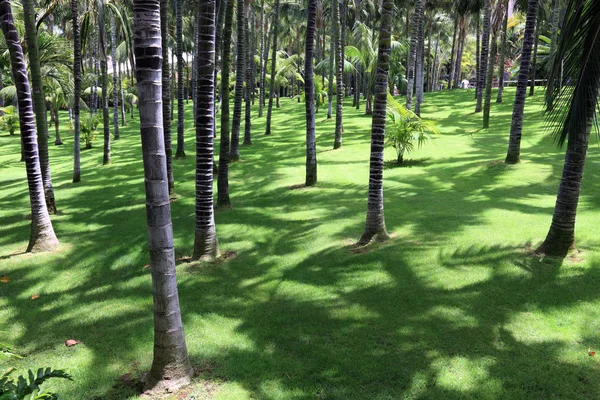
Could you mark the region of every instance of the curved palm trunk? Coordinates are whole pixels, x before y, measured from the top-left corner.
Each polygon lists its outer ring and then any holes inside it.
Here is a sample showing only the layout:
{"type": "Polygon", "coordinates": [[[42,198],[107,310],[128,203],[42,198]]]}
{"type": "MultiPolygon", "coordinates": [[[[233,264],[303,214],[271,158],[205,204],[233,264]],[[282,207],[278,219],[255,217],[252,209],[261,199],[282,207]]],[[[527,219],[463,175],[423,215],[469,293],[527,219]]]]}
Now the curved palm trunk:
{"type": "Polygon", "coordinates": [[[343,70],[343,55],[340,18],[340,6],[338,0],[334,0],[333,20],[334,30],[335,55],[336,77],[336,87],[337,91],[336,106],[336,120],[333,149],[337,149],[342,147],[343,119],[343,101],[344,93],[343,70]]]}
{"type": "Polygon", "coordinates": [[[520,160],[520,149],[524,108],[525,104],[529,74],[531,57],[538,6],[538,0],[528,0],[528,7],[521,60],[513,111],[507,156],[505,160],[506,164],[517,164],[520,160]]]}
{"type": "Polygon", "coordinates": [[[172,164],[172,146],[171,123],[171,100],[170,79],[169,50],[167,46],[168,24],[168,15],[169,5],[168,0],[160,0],[161,26],[161,42],[166,44],[162,48],[162,109],[165,150],[168,186],[169,194],[173,194],[174,184],[174,180],[172,164]]]}
{"type": "Polygon", "coordinates": [[[540,23],[536,23],[536,26],[534,40],[534,46],[532,58],[531,73],[531,78],[529,96],[533,96],[535,93],[536,68],[537,64],[537,56],[539,40],[539,35],[540,23]]]}
{"type": "Polygon", "coordinates": [[[385,225],[383,195],[383,177],[386,111],[388,88],[388,75],[390,60],[391,44],[392,17],[394,4],[394,0],[383,0],[381,8],[381,21],[377,67],[375,82],[375,95],[374,110],[372,120],[368,204],[365,230],[357,244],[364,245],[368,243],[374,238],[379,241],[387,240],[389,236],[385,225]]]}
{"type": "Polygon", "coordinates": [[[314,81],[313,67],[314,47],[316,23],[317,0],[309,0],[307,12],[307,24],[305,46],[305,97],[306,119],[306,169],[305,186],[314,186],[317,181],[316,139],[315,134],[315,104],[314,81]]]}
{"type": "Polygon", "coordinates": [[[73,68],[74,88],[73,95],[74,99],[73,103],[74,139],[74,160],[73,183],[80,182],[81,177],[80,166],[80,108],[81,86],[81,41],[79,21],[78,10],[78,0],[71,0],[72,26],[72,32],[74,47],[74,63],[73,68]]]}
{"type": "Polygon", "coordinates": [[[418,36],[420,12],[423,4],[422,0],[415,0],[415,8],[411,20],[411,33],[407,72],[407,85],[406,104],[406,108],[410,110],[412,109],[412,105],[415,82],[415,73],[417,53],[418,43],[418,36]]]}
{"type": "Polygon", "coordinates": [[[226,10],[223,33],[222,60],[221,89],[221,103],[222,101],[220,126],[221,130],[218,175],[218,182],[217,207],[228,207],[231,205],[229,193],[228,180],[229,155],[230,149],[230,131],[229,122],[230,118],[229,95],[230,70],[231,62],[231,44],[234,4],[234,0],[229,0],[226,5],[226,10]]]}
{"type": "Polygon", "coordinates": [[[113,119],[114,139],[117,140],[120,138],[119,129],[119,101],[118,82],[117,65],[116,42],[117,38],[116,35],[116,31],[115,20],[114,15],[111,15],[111,48],[113,79],[113,119]]]}
{"type": "Polygon", "coordinates": [[[234,99],[234,107],[233,114],[231,138],[230,161],[238,161],[240,157],[239,148],[240,129],[241,125],[243,97],[244,93],[245,63],[245,58],[246,46],[244,34],[245,32],[244,26],[246,18],[245,17],[244,0],[237,0],[237,21],[236,19],[237,31],[236,62],[236,79],[234,99]]]}
{"type": "Polygon", "coordinates": [[[255,68],[254,56],[255,52],[254,45],[254,37],[253,30],[255,26],[254,21],[254,10],[250,9],[250,26],[246,22],[244,25],[246,33],[246,51],[245,55],[246,63],[246,83],[247,81],[245,92],[245,121],[244,138],[243,145],[252,145],[251,136],[251,108],[253,99],[253,95],[255,86],[254,77],[256,66],[255,68]]]}
{"type": "Polygon", "coordinates": [[[490,0],[484,0],[484,8],[483,31],[481,47],[479,71],[476,93],[477,95],[477,100],[475,112],[482,112],[483,97],[483,93],[485,86],[489,56],[490,30],[490,15],[491,13],[490,0]]]}
{"type": "Polygon", "coordinates": [[[17,93],[22,147],[25,158],[31,208],[31,232],[27,252],[51,251],[57,247],[59,243],[54,232],[46,204],[35,128],[33,106],[29,83],[27,76],[27,69],[20,40],[14,24],[10,2],[6,0],[0,0],[0,28],[3,32],[10,55],[13,79],[17,93]]]}
{"type": "Polygon", "coordinates": [[[104,143],[103,161],[103,165],[109,164],[111,162],[110,133],[109,117],[108,86],[107,65],[106,54],[103,48],[103,55],[100,63],[102,79],[102,90],[103,112],[103,121],[104,143]]]}
{"type": "Polygon", "coordinates": [[[23,0],[23,8],[26,39],[30,64],[31,78],[31,85],[37,132],[38,132],[38,140],[40,163],[46,203],[49,213],[57,213],[54,193],[52,183],[48,150],[48,145],[49,137],[45,97],[43,89],[42,79],[40,67],[39,54],[35,16],[35,9],[33,0],[23,0]]]}
{"type": "Polygon", "coordinates": [[[500,57],[499,68],[499,83],[498,88],[497,103],[502,103],[503,101],[504,78],[505,70],[505,65],[506,49],[507,39],[508,17],[508,0],[505,1],[504,8],[504,15],[501,36],[502,36],[501,43],[500,57]]]}
{"type": "Polygon", "coordinates": [[[270,93],[267,114],[266,128],[265,135],[271,135],[271,123],[273,104],[273,98],[275,94],[275,82],[276,68],[277,48],[277,44],[278,28],[277,30],[278,22],[279,0],[275,0],[274,4],[272,20],[273,41],[272,46],[272,57],[271,70],[270,89],[270,93]]]}
{"type": "Polygon", "coordinates": [[[177,141],[176,158],[181,158],[185,157],[184,142],[184,88],[183,55],[182,10],[183,0],[175,0],[176,4],[176,46],[177,68],[177,115],[178,119],[177,128],[177,141]]]}
{"type": "Polygon", "coordinates": [[[159,0],[134,0],[134,47],[135,51],[140,117],[140,126],[145,180],[146,206],[154,311],[154,352],[152,366],[147,378],[146,386],[153,391],[172,391],[179,387],[189,384],[193,373],[188,357],[179,304],[176,278],[175,259],[166,166],[162,114],[161,63],[162,58],[160,4],[159,0]]]}
{"type": "Polygon", "coordinates": [[[214,217],[213,194],[213,164],[215,117],[214,112],[214,100],[215,38],[216,34],[215,7],[215,0],[201,0],[199,6],[199,33],[197,45],[198,51],[196,109],[196,209],[194,253],[193,258],[213,260],[217,258],[219,253],[214,217]]]}

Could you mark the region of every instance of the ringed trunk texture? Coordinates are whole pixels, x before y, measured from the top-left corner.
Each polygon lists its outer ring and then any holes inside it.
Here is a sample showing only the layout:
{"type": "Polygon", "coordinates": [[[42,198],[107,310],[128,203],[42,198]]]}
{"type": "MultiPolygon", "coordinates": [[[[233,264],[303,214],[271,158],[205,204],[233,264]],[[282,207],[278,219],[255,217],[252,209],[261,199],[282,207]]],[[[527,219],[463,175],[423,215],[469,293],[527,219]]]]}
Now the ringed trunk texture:
{"type": "Polygon", "coordinates": [[[3,32],[10,56],[11,70],[17,93],[21,138],[23,153],[25,159],[31,208],[31,231],[29,243],[26,252],[53,251],[59,243],[52,226],[45,199],[41,167],[36,135],[32,98],[28,79],[27,68],[20,40],[14,22],[10,2],[6,0],[0,0],[0,28],[3,32]]]}
{"type": "Polygon", "coordinates": [[[411,20],[411,34],[408,60],[407,75],[407,81],[406,108],[410,111],[412,108],[412,103],[415,84],[415,72],[418,41],[418,36],[420,12],[423,4],[422,0],[415,0],[415,8],[411,20]]]}
{"type": "MultiPolygon", "coordinates": [[[[109,164],[111,161],[110,132],[108,102],[108,88],[107,65],[106,54],[103,48],[103,54],[102,58],[100,62],[101,67],[102,83],[102,90],[103,112],[103,131],[104,135],[103,160],[103,165],[109,164]]],[[[103,43],[107,43],[104,40],[103,43]]]]}
{"type": "MultiPolygon", "coordinates": [[[[332,119],[333,90],[334,70],[334,66],[335,58],[334,60],[335,34],[335,23],[332,15],[331,19],[330,40],[329,66],[328,83],[328,102],[327,119],[332,119]]],[[[335,9],[336,0],[331,0],[330,5],[331,10],[335,9]]]]}
{"type": "Polygon", "coordinates": [[[162,113],[162,70],[162,54],[160,4],[160,0],[134,0],[133,5],[134,27],[134,50],[135,54],[140,115],[140,127],[145,181],[146,207],[154,312],[154,350],[152,366],[147,378],[146,388],[155,392],[172,391],[190,383],[193,372],[189,361],[180,310],[177,287],[172,227],[166,167],[162,113]]]}
{"type": "Polygon", "coordinates": [[[275,94],[275,82],[276,68],[277,48],[277,44],[278,28],[277,30],[278,23],[279,0],[274,0],[274,4],[272,20],[273,41],[272,48],[271,78],[270,81],[270,92],[268,105],[267,114],[266,128],[265,135],[271,135],[271,123],[273,104],[273,98],[275,94]]]}
{"type": "Polygon", "coordinates": [[[245,52],[245,32],[244,25],[246,20],[244,6],[244,0],[237,0],[236,24],[237,28],[236,65],[236,78],[234,98],[234,105],[231,136],[230,162],[238,161],[240,158],[239,145],[242,110],[244,91],[244,80],[246,71],[245,52]]]}
{"type": "Polygon", "coordinates": [[[318,0],[309,0],[307,12],[307,24],[305,46],[305,98],[306,120],[306,169],[305,186],[314,186],[317,181],[316,137],[315,134],[316,127],[315,114],[315,104],[314,81],[313,64],[317,6],[318,0]]]}
{"type": "Polygon", "coordinates": [[[266,66],[268,58],[268,31],[264,13],[264,0],[261,0],[261,11],[260,24],[261,40],[260,61],[259,71],[260,75],[259,82],[260,87],[259,96],[259,105],[258,116],[260,119],[263,115],[263,111],[265,99],[265,84],[266,66]]]}
{"type": "Polygon", "coordinates": [[[483,97],[483,93],[485,86],[487,74],[487,69],[489,57],[490,29],[490,15],[491,13],[490,0],[484,0],[484,8],[483,31],[480,57],[479,74],[477,84],[477,102],[475,112],[477,113],[482,111],[483,97]]]}
{"type": "Polygon", "coordinates": [[[539,35],[540,23],[536,23],[536,26],[534,40],[534,47],[532,57],[533,58],[531,68],[531,80],[530,87],[529,96],[533,96],[535,93],[536,65],[537,67],[537,56],[539,40],[539,35]]]}
{"type": "MultiPolygon", "coordinates": [[[[166,44],[162,48],[162,108],[165,149],[167,176],[169,195],[172,195],[174,188],[174,178],[172,164],[172,146],[171,123],[171,101],[170,78],[169,50],[166,44]]],[[[168,17],[169,5],[168,0],[160,0],[161,28],[161,39],[162,43],[167,43],[168,27],[168,17]]]]}
{"type": "Polygon", "coordinates": [[[254,45],[254,37],[253,30],[255,26],[254,21],[254,10],[253,8],[250,10],[249,25],[246,20],[244,24],[246,41],[246,49],[245,56],[246,68],[245,109],[245,114],[244,137],[243,145],[252,145],[251,136],[251,108],[253,100],[253,95],[255,86],[254,77],[256,66],[255,68],[254,56],[255,52],[254,45]]]}
{"type": "Polygon", "coordinates": [[[385,224],[383,194],[383,178],[386,111],[388,87],[388,74],[390,62],[392,19],[394,4],[394,0],[383,0],[381,10],[379,44],[377,67],[375,79],[375,98],[372,122],[368,203],[365,231],[359,240],[358,245],[366,245],[372,240],[384,241],[389,238],[385,224]]]}
{"type": "Polygon", "coordinates": [[[504,15],[501,36],[501,48],[500,52],[499,73],[499,82],[497,99],[497,103],[502,103],[503,101],[504,78],[505,68],[506,46],[507,39],[508,17],[508,0],[504,4],[504,15]]]}
{"type": "Polygon", "coordinates": [[[182,9],[183,1],[185,0],[175,0],[176,6],[176,47],[177,69],[177,114],[178,118],[177,131],[177,141],[176,158],[185,158],[184,133],[184,87],[183,56],[182,9]]]}
{"type": "Polygon", "coordinates": [[[333,148],[338,149],[342,147],[343,121],[343,101],[344,93],[343,70],[343,54],[340,17],[340,8],[338,0],[334,0],[335,4],[333,12],[334,35],[335,51],[336,81],[337,96],[336,103],[336,120],[334,140],[333,148]]]}
{"type": "Polygon", "coordinates": [[[420,106],[423,99],[424,71],[424,14],[425,0],[421,0],[422,2],[420,9],[418,28],[417,45],[415,68],[415,95],[416,99],[415,106],[415,113],[420,117],[420,106]]]}
{"type": "Polygon", "coordinates": [[[520,160],[520,149],[524,109],[527,92],[527,86],[529,75],[531,55],[533,44],[536,19],[538,8],[538,0],[529,0],[527,13],[526,22],[521,60],[513,111],[507,155],[505,161],[508,164],[517,164],[520,160]]]}
{"type": "Polygon", "coordinates": [[[119,127],[119,100],[118,83],[117,64],[116,41],[117,41],[115,20],[114,15],[111,15],[111,52],[112,58],[113,84],[113,125],[114,133],[113,131],[114,139],[117,140],[120,138],[119,127]]]}
{"type": "Polygon", "coordinates": [[[216,31],[215,10],[216,4],[215,0],[201,0],[199,4],[199,31],[197,46],[198,50],[196,107],[196,193],[194,259],[215,260],[219,255],[214,216],[213,193],[213,171],[215,119],[214,108],[214,89],[215,49],[216,31]]]}
{"type": "Polygon", "coordinates": [[[78,17],[78,0],[71,0],[72,26],[72,32],[74,47],[74,63],[73,67],[74,89],[73,94],[74,100],[73,104],[74,136],[74,162],[73,183],[80,182],[81,177],[80,166],[80,108],[81,86],[81,42],[80,29],[78,17]]]}

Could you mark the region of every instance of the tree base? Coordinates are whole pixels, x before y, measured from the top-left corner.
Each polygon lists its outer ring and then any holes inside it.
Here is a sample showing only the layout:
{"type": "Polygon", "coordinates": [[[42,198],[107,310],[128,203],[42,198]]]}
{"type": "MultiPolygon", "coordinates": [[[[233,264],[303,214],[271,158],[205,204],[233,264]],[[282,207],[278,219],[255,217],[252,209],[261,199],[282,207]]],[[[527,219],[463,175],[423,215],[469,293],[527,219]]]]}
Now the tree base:
{"type": "Polygon", "coordinates": [[[186,158],[186,156],[185,152],[177,152],[174,158],[177,159],[182,159],[186,158]]]}
{"type": "Polygon", "coordinates": [[[194,252],[192,260],[207,261],[214,261],[220,256],[218,247],[218,243],[214,226],[209,232],[204,233],[196,231],[195,235],[194,252]]]}
{"type": "Polygon", "coordinates": [[[505,164],[513,165],[518,163],[520,162],[520,158],[517,154],[516,156],[511,155],[507,155],[506,159],[505,160],[505,164]]]}
{"type": "Polygon", "coordinates": [[[191,384],[193,373],[193,369],[190,367],[186,375],[173,379],[163,379],[159,380],[153,377],[149,372],[145,378],[144,394],[152,397],[175,392],[191,384]]]}
{"type": "Polygon", "coordinates": [[[57,145],[63,145],[63,144],[62,140],[56,140],[54,144],[57,145]]]}
{"type": "Polygon", "coordinates": [[[38,234],[31,233],[35,237],[30,238],[30,241],[26,252],[36,253],[45,252],[50,252],[54,250],[59,246],[59,242],[51,226],[46,232],[42,232],[38,234]]]}
{"type": "Polygon", "coordinates": [[[240,160],[240,155],[238,154],[230,154],[229,161],[230,162],[236,162],[240,160]]]}
{"type": "Polygon", "coordinates": [[[342,143],[340,142],[334,142],[333,148],[334,150],[339,149],[342,147],[342,143]]]}
{"type": "Polygon", "coordinates": [[[368,244],[373,241],[378,242],[384,242],[390,239],[390,237],[386,229],[384,228],[376,232],[371,232],[367,231],[362,235],[356,245],[363,246],[368,244]]]}
{"type": "Polygon", "coordinates": [[[574,242],[571,243],[558,240],[550,240],[546,239],[535,251],[535,253],[552,257],[558,257],[562,258],[567,257],[568,253],[576,249],[574,242]]]}

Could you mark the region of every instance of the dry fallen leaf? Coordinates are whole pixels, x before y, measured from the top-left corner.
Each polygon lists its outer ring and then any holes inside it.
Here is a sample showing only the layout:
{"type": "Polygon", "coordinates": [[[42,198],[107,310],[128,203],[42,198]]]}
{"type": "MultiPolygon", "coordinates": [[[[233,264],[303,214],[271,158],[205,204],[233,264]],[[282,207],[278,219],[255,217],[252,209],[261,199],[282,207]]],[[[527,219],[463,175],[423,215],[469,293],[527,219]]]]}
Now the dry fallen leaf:
{"type": "Polygon", "coordinates": [[[5,283],[7,283],[11,281],[12,280],[11,278],[7,276],[2,276],[4,277],[0,278],[0,282],[5,283]]]}
{"type": "Polygon", "coordinates": [[[35,294],[31,296],[31,300],[35,300],[39,298],[40,297],[39,294],[35,294]]]}
{"type": "Polygon", "coordinates": [[[66,346],[69,347],[79,344],[80,342],[77,341],[72,339],[68,339],[70,340],[66,340],[65,343],[66,346]]]}
{"type": "Polygon", "coordinates": [[[147,264],[143,266],[143,269],[146,269],[150,267],[150,264],[147,264]]]}

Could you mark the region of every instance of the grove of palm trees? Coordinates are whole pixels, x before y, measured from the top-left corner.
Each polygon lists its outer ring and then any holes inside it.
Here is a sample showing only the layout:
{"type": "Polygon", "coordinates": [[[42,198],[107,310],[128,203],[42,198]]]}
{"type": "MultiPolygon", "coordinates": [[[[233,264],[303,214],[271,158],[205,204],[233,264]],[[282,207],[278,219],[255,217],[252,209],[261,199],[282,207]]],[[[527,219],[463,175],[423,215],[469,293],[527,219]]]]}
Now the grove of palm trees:
{"type": "Polygon", "coordinates": [[[0,0],[0,396],[0,400],[75,399],[600,399],[600,248],[599,127],[600,69],[600,2],[593,0],[0,0]]]}

